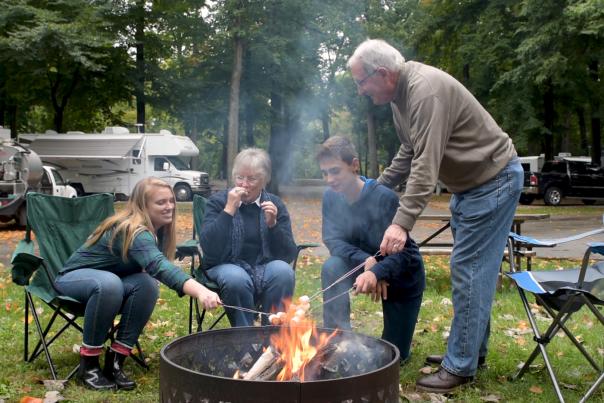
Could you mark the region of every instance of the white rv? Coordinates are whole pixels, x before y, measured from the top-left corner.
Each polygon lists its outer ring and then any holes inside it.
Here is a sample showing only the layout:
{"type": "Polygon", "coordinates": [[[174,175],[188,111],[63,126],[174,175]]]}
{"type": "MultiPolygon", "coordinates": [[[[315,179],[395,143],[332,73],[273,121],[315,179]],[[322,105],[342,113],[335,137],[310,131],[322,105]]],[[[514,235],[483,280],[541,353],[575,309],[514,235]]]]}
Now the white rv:
{"type": "Polygon", "coordinates": [[[130,196],[134,186],[141,179],[151,176],[158,177],[168,182],[173,188],[178,201],[191,200],[193,193],[208,196],[211,192],[208,173],[190,170],[191,159],[199,154],[199,150],[187,136],[177,136],[166,130],[162,130],[158,133],[131,133],[124,127],[108,127],[102,133],[88,134],[81,132],[68,132],[61,135],[51,131],[44,134],[24,134],[20,136],[20,141],[38,154],[44,163],[56,167],[80,195],[104,192],[113,193],[117,199],[124,199],[130,196]]]}

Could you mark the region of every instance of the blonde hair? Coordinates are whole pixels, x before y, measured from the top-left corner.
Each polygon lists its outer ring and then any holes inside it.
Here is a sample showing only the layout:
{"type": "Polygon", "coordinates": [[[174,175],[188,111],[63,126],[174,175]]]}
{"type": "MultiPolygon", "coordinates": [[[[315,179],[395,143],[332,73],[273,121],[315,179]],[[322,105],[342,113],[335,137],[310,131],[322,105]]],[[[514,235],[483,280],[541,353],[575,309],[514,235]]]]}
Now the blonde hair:
{"type": "MultiPolygon", "coordinates": [[[[148,177],[138,182],[135,186],[130,198],[125,207],[122,211],[116,213],[102,222],[90,236],[85,245],[88,246],[95,244],[107,231],[112,230],[109,246],[110,250],[116,238],[119,234],[123,234],[122,247],[122,260],[127,261],[127,253],[136,235],[142,231],[147,230],[154,234],[156,233],[146,207],[151,195],[159,188],[168,188],[174,197],[173,191],[170,185],[162,180],[154,177],[148,177]]],[[[172,215],[172,220],[171,224],[161,227],[157,232],[158,237],[162,243],[159,246],[164,255],[171,260],[174,259],[176,247],[176,225],[175,221],[176,209],[174,209],[172,215]]]]}
{"type": "Polygon", "coordinates": [[[233,181],[243,167],[248,167],[260,173],[263,180],[263,186],[270,182],[271,178],[271,161],[269,155],[265,150],[258,148],[246,148],[237,155],[233,163],[232,176],[233,181]]]}

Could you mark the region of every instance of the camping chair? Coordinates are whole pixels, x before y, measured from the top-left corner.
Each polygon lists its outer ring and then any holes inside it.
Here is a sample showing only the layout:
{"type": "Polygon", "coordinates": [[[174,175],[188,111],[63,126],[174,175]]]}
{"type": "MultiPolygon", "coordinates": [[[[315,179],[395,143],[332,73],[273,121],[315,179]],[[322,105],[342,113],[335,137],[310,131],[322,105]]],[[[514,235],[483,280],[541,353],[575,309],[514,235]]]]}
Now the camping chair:
{"type": "MultiPolygon", "coordinates": [[[[186,257],[191,257],[191,275],[199,282],[212,291],[218,293],[220,290],[218,284],[210,280],[201,266],[203,254],[196,238],[200,232],[203,222],[207,200],[203,197],[199,195],[195,195],[193,201],[193,220],[194,222],[192,239],[182,243],[177,246],[177,256],[180,260],[186,257]]],[[[204,319],[206,314],[206,310],[199,307],[198,302],[195,298],[189,298],[189,334],[193,333],[193,324],[195,320],[197,332],[201,332],[204,319]]],[[[295,272],[299,252],[307,248],[320,246],[315,243],[305,243],[303,244],[297,244],[297,250],[295,258],[291,264],[295,272]]],[[[223,310],[218,316],[210,325],[207,330],[213,329],[227,313],[223,310]]]]}
{"type": "MultiPolygon", "coordinates": [[[[11,260],[13,282],[24,287],[25,300],[24,309],[24,361],[31,362],[43,352],[50,368],[53,379],[57,380],[57,372],[49,348],[66,330],[72,327],[82,333],[83,329],[76,320],[84,315],[85,306],[74,299],[60,294],[54,286],[55,277],[73,252],[82,245],[97,226],[106,218],[113,214],[113,194],[101,194],[77,198],[65,198],[31,192],[27,194],[27,221],[25,239],[19,242],[11,260]],[[51,317],[44,327],[34,301],[35,296],[53,310],[51,317]],[[29,317],[31,313],[39,339],[31,354],[29,354],[29,317]],[[32,232],[38,245],[39,255],[35,255],[35,248],[32,232]],[[53,326],[58,318],[57,326],[53,326]]],[[[138,342],[139,357],[132,355],[133,359],[140,365],[147,368],[138,342]]],[[[68,375],[66,379],[70,379],[78,369],[77,365],[68,375]]],[[[112,329],[107,336],[113,340],[114,329],[112,329]]]]}
{"type": "Polygon", "coordinates": [[[583,402],[590,397],[604,380],[604,370],[601,364],[597,363],[572,333],[566,324],[573,314],[585,306],[595,315],[602,325],[604,325],[604,316],[595,305],[604,305],[604,261],[590,265],[592,254],[604,255],[604,242],[589,243],[584,255],[580,268],[549,271],[522,271],[516,265],[513,255],[514,251],[525,248],[542,247],[553,247],[561,243],[604,232],[603,228],[570,237],[553,240],[540,240],[511,233],[508,240],[510,272],[506,273],[516,284],[537,344],[532,353],[513,379],[519,379],[525,374],[536,357],[541,354],[559,401],[564,402],[559,383],[553,370],[546,348],[558,331],[562,330],[595,370],[599,378],[593,383],[580,401],[583,402]],[[538,304],[542,306],[553,321],[543,333],[539,330],[536,318],[528,301],[527,293],[533,294],[538,304]]]}

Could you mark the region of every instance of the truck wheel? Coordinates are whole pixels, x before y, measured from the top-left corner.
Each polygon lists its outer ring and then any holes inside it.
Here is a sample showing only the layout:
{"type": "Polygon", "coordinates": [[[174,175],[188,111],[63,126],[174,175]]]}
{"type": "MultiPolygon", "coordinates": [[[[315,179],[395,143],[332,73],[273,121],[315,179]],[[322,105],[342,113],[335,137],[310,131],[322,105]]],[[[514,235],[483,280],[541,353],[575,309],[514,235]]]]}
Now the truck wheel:
{"type": "Polygon", "coordinates": [[[535,199],[535,195],[521,194],[519,201],[521,203],[519,204],[528,205],[532,204],[535,199]]]}
{"type": "Polygon", "coordinates": [[[558,206],[561,202],[562,198],[562,191],[558,188],[554,186],[552,186],[547,189],[544,195],[544,201],[546,205],[554,206],[558,206]]]}
{"type": "Polygon", "coordinates": [[[582,199],[582,202],[586,205],[594,205],[596,202],[596,200],[592,199],[582,199]]]}
{"type": "Polygon", "coordinates": [[[188,185],[184,184],[178,184],[174,187],[174,191],[176,200],[180,202],[185,201],[190,201],[192,198],[192,192],[188,185]]]}
{"type": "Polygon", "coordinates": [[[70,183],[70,187],[71,186],[76,190],[77,196],[77,197],[81,197],[85,195],[84,189],[81,183],[70,183]]]}

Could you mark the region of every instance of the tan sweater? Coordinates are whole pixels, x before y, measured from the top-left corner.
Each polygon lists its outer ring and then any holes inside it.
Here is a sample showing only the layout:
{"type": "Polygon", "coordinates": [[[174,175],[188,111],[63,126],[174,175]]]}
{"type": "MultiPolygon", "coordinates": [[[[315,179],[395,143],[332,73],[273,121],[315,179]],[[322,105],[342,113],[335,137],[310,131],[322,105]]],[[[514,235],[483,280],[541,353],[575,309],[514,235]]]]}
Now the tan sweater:
{"type": "Polygon", "coordinates": [[[416,62],[405,62],[399,78],[395,99],[391,103],[394,122],[401,145],[396,156],[378,179],[381,184],[391,187],[406,181],[405,191],[400,198],[400,205],[392,222],[410,231],[413,227],[417,218],[426,206],[439,178],[450,192],[458,193],[471,189],[484,183],[496,176],[516,154],[512,141],[469,91],[450,75],[436,68],[416,62]]]}

